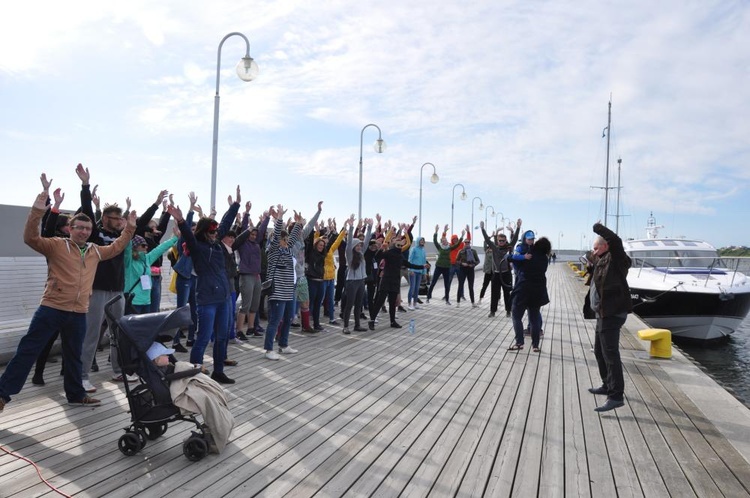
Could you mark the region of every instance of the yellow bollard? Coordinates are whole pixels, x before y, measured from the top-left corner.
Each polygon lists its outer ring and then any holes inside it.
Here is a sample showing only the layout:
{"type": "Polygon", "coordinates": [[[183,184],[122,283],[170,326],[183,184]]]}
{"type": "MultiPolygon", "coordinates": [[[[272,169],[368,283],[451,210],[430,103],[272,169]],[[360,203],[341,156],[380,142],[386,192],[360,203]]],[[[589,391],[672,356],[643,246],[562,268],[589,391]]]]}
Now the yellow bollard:
{"type": "Polygon", "coordinates": [[[638,335],[641,340],[651,341],[650,354],[651,358],[664,358],[668,359],[672,357],[671,342],[671,331],[666,329],[644,329],[638,331],[638,335]]]}

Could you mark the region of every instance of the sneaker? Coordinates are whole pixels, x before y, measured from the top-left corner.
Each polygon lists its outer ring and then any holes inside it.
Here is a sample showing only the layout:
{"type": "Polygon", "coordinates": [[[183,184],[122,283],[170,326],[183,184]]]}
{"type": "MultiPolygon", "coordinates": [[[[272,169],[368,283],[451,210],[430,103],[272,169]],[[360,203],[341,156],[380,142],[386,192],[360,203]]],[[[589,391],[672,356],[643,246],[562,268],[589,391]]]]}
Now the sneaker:
{"type": "Polygon", "coordinates": [[[189,351],[179,342],[175,344],[174,343],[172,348],[176,351],[175,352],[183,353],[187,353],[189,351]]]}
{"type": "Polygon", "coordinates": [[[32,379],[32,384],[40,386],[46,385],[42,375],[36,374],[35,374],[32,379]]]}
{"type": "Polygon", "coordinates": [[[476,303],[472,303],[471,306],[472,308],[476,308],[478,305],[476,303]]]}
{"type": "Polygon", "coordinates": [[[329,324],[335,326],[339,325],[339,322],[334,319],[335,320],[331,320],[330,319],[329,324]]]}
{"type": "Polygon", "coordinates": [[[237,331],[236,333],[236,337],[242,341],[247,341],[248,339],[244,332],[240,331],[237,331]]]}
{"type": "Polygon", "coordinates": [[[457,301],[456,303],[456,307],[459,308],[460,306],[460,301],[457,301]]]}
{"type": "Polygon", "coordinates": [[[280,360],[280,358],[279,354],[274,351],[266,351],[265,354],[265,358],[269,360],[273,360],[275,361],[280,360]]]}
{"type": "Polygon", "coordinates": [[[263,326],[257,325],[259,326],[255,327],[255,332],[263,333],[265,332],[265,328],[261,327],[263,326]]]}
{"type": "Polygon", "coordinates": [[[391,329],[392,328],[402,328],[402,326],[398,323],[394,321],[390,324],[391,329]]]}
{"type": "Polygon", "coordinates": [[[222,372],[218,372],[214,371],[211,375],[211,379],[212,379],[217,382],[223,384],[234,384],[236,380],[229,378],[227,375],[222,372]]]}
{"type": "Polygon", "coordinates": [[[194,344],[194,340],[187,340],[186,343],[186,347],[192,347],[194,344]]]}
{"type": "Polygon", "coordinates": [[[430,302],[430,298],[426,298],[426,303],[429,304],[430,302]]]}
{"type": "Polygon", "coordinates": [[[320,331],[313,328],[302,328],[301,330],[302,332],[314,334],[319,332],[320,331]]]}
{"type": "Polygon", "coordinates": [[[87,396],[85,396],[82,400],[78,401],[68,401],[67,404],[77,406],[97,406],[101,404],[100,400],[87,396]]]}
{"type": "Polygon", "coordinates": [[[397,307],[398,311],[406,313],[408,311],[401,305],[400,305],[397,307]]]}
{"type": "Polygon", "coordinates": [[[425,304],[419,299],[417,299],[415,305],[416,308],[416,304],[425,304]]]}
{"type": "Polygon", "coordinates": [[[495,312],[491,312],[488,314],[488,318],[494,318],[495,316],[495,312]]]}
{"type": "Polygon", "coordinates": [[[300,326],[301,326],[299,322],[293,322],[289,325],[293,328],[300,328],[300,326]]]}
{"type": "Polygon", "coordinates": [[[91,368],[91,372],[98,372],[99,370],[98,363],[97,365],[96,359],[94,359],[91,368]]]}
{"type": "Polygon", "coordinates": [[[415,308],[413,305],[409,305],[407,308],[412,311],[416,309],[415,308]]]}
{"type": "MultiPolygon", "coordinates": [[[[117,382],[123,382],[124,378],[123,374],[119,374],[112,377],[111,380],[117,382]]],[[[136,375],[130,375],[126,376],[128,382],[137,382],[140,378],[136,375]]]]}
{"type": "Polygon", "coordinates": [[[511,311],[506,311],[506,317],[510,317],[511,315],[511,311]]]}
{"type": "Polygon", "coordinates": [[[237,337],[233,338],[235,339],[230,339],[230,343],[237,344],[242,344],[243,342],[242,340],[237,337]]]}
{"type": "Polygon", "coordinates": [[[448,300],[445,301],[446,305],[450,306],[453,304],[448,300]]]}
{"type": "Polygon", "coordinates": [[[255,330],[252,335],[254,336],[252,337],[260,337],[265,336],[265,333],[257,330],[255,330]]]}
{"type": "Polygon", "coordinates": [[[238,362],[235,360],[229,359],[225,359],[224,361],[224,365],[227,366],[237,366],[238,362]]]}
{"type": "Polygon", "coordinates": [[[96,387],[92,385],[90,381],[86,379],[82,380],[82,386],[87,393],[94,393],[98,390],[97,389],[96,387]]]}
{"type": "Polygon", "coordinates": [[[348,327],[344,327],[342,331],[344,335],[350,335],[351,333],[348,327]]]}
{"type": "Polygon", "coordinates": [[[291,348],[293,347],[288,346],[286,347],[281,347],[279,348],[279,352],[285,354],[293,354],[298,353],[298,350],[291,348]]]}
{"type": "Polygon", "coordinates": [[[370,331],[375,330],[375,321],[371,320],[368,321],[368,327],[370,331]]]}
{"type": "Polygon", "coordinates": [[[363,332],[368,330],[369,329],[360,326],[358,327],[354,327],[354,329],[353,330],[357,332],[363,332]]]}
{"type": "Polygon", "coordinates": [[[482,299],[481,296],[478,303],[481,305],[483,301],[483,297],[482,299]]]}
{"type": "Polygon", "coordinates": [[[316,325],[312,328],[316,331],[319,332],[325,330],[321,325],[316,325]]]}

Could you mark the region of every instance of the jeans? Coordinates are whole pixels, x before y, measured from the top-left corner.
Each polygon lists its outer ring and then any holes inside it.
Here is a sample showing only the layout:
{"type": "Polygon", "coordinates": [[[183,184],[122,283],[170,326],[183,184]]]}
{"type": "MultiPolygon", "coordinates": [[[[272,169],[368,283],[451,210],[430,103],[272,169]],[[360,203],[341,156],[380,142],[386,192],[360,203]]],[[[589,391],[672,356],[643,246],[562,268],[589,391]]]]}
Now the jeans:
{"type": "Polygon", "coordinates": [[[335,320],[334,307],[335,284],[335,280],[324,280],[323,284],[325,293],[326,304],[326,308],[329,319],[331,321],[335,320]]]}
{"type": "Polygon", "coordinates": [[[64,370],[64,389],[68,401],[80,401],[87,395],[82,386],[82,365],[81,358],[83,342],[86,332],[86,314],[62,311],[45,306],[40,306],[33,315],[28,331],[21,339],[15,354],[0,378],[0,397],[6,401],[10,401],[10,396],[20,392],[28,376],[35,361],[52,336],[58,329],[61,333],[64,370]]]}
{"type": "Polygon", "coordinates": [[[531,333],[532,347],[538,347],[541,333],[542,319],[540,307],[529,307],[518,305],[515,299],[512,306],[512,319],[515,335],[515,341],[516,345],[524,345],[524,329],[522,320],[525,312],[528,312],[529,328],[531,333]]]}
{"type": "Polygon", "coordinates": [[[310,306],[314,327],[320,327],[320,310],[324,292],[324,281],[318,280],[308,279],[308,283],[310,295],[310,306]]]}
{"type": "Polygon", "coordinates": [[[215,335],[213,350],[214,371],[218,373],[223,372],[224,361],[228,338],[229,315],[230,305],[230,298],[228,297],[224,302],[199,305],[197,306],[198,324],[195,342],[190,353],[190,362],[194,364],[202,364],[205,351],[212,335],[215,335]]]}
{"type": "Polygon", "coordinates": [[[161,294],[161,289],[162,279],[161,275],[151,275],[152,283],[150,300],[150,306],[148,312],[157,312],[160,310],[161,294]]]}
{"type": "Polygon", "coordinates": [[[608,391],[608,398],[618,401],[622,401],[624,396],[624,383],[623,370],[619,350],[620,329],[625,322],[628,315],[624,315],[601,318],[597,316],[594,350],[601,378],[608,391]]]}
{"type": "Polygon", "coordinates": [[[279,325],[281,325],[280,336],[278,341],[279,347],[284,348],[288,346],[288,342],[292,315],[293,301],[269,300],[269,319],[265,333],[264,348],[267,351],[272,351],[275,336],[279,330],[279,325]]]}
{"type": "MultiPolygon", "coordinates": [[[[185,278],[178,273],[176,278],[177,300],[176,305],[179,307],[189,304],[191,313],[191,323],[189,327],[187,337],[188,341],[194,341],[197,321],[197,307],[195,299],[195,290],[197,277],[185,278]]],[[[183,332],[179,331],[175,336],[174,341],[174,345],[178,344],[183,332]]]]}
{"type": "Polygon", "coordinates": [[[422,277],[422,272],[409,271],[409,281],[410,285],[408,294],[408,298],[409,302],[416,301],[419,295],[419,290],[422,277]]]}

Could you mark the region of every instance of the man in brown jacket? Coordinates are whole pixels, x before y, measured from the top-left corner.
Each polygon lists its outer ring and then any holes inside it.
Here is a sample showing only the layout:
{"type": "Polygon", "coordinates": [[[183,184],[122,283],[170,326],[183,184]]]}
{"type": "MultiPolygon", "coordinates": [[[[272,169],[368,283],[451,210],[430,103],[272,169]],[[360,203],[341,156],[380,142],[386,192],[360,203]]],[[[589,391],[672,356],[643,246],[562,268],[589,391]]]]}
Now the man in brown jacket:
{"type": "Polygon", "coordinates": [[[83,406],[99,405],[100,401],[87,396],[82,385],[82,367],[81,356],[82,344],[86,329],[86,316],[95,273],[99,262],[114,257],[123,251],[132,238],[136,224],[136,212],[129,213],[127,226],[120,237],[110,246],[100,247],[87,242],[92,228],[92,221],[84,214],[75,215],[70,222],[70,239],[40,237],[40,223],[46,209],[47,191],[37,196],[25,225],[24,242],[33,249],[46,257],[48,264],[48,276],[40,305],[31,320],[27,334],[22,337],[15,354],[0,378],[0,412],[10,400],[10,396],[20,392],[36,359],[55,330],[59,329],[62,340],[64,367],[64,388],[68,404],[83,406]]]}

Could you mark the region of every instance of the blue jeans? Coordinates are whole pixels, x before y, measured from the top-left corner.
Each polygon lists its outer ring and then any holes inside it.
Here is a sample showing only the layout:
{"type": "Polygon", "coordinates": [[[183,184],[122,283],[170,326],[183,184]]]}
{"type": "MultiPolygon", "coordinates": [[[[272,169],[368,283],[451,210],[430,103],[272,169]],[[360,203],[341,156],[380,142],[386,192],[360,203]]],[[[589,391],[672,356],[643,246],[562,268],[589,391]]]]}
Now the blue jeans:
{"type": "Polygon", "coordinates": [[[328,315],[329,320],[331,321],[335,320],[334,307],[335,284],[335,280],[327,280],[323,281],[325,298],[327,298],[327,305],[326,307],[328,315]]]}
{"type": "Polygon", "coordinates": [[[408,294],[408,298],[409,302],[414,301],[418,299],[420,285],[422,277],[422,272],[409,271],[409,279],[410,285],[408,294]]]}
{"type": "Polygon", "coordinates": [[[150,306],[148,312],[157,312],[160,310],[161,292],[161,287],[162,279],[161,275],[152,275],[151,279],[152,279],[151,297],[150,306]]]}
{"type": "Polygon", "coordinates": [[[324,282],[320,280],[316,280],[308,279],[308,283],[310,298],[310,308],[313,320],[313,325],[316,327],[320,327],[320,309],[324,293],[324,282]]]}
{"type": "Polygon", "coordinates": [[[202,364],[204,354],[209,342],[210,338],[215,335],[213,350],[214,371],[218,373],[223,372],[224,361],[228,338],[230,299],[228,298],[220,303],[203,304],[197,306],[198,324],[195,342],[191,350],[190,357],[190,362],[194,364],[202,364]]]}
{"type": "Polygon", "coordinates": [[[272,351],[275,336],[279,330],[279,326],[281,323],[280,336],[278,343],[281,348],[288,347],[288,342],[292,317],[293,305],[293,301],[269,300],[268,308],[269,306],[268,314],[269,318],[265,333],[264,349],[267,351],[272,351]]]}
{"type": "MultiPolygon", "coordinates": [[[[178,273],[176,278],[177,300],[176,304],[178,308],[189,303],[191,312],[191,323],[188,330],[187,341],[193,341],[195,336],[197,320],[197,307],[195,299],[195,290],[197,277],[185,278],[178,273]]],[[[177,344],[182,336],[181,330],[175,335],[174,344],[177,344]]]]}
{"type": "Polygon", "coordinates": [[[62,344],[64,372],[64,389],[68,401],[80,401],[87,395],[82,386],[82,363],[81,358],[83,343],[86,332],[86,314],[63,311],[45,306],[39,306],[33,316],[26,334],[21,338],[16,352],[0,378],[0,397],[6,401],[10,401],[10,396],[20,392],[28,376],[35,361],[54,333],[59,330],[62,344]]]}

